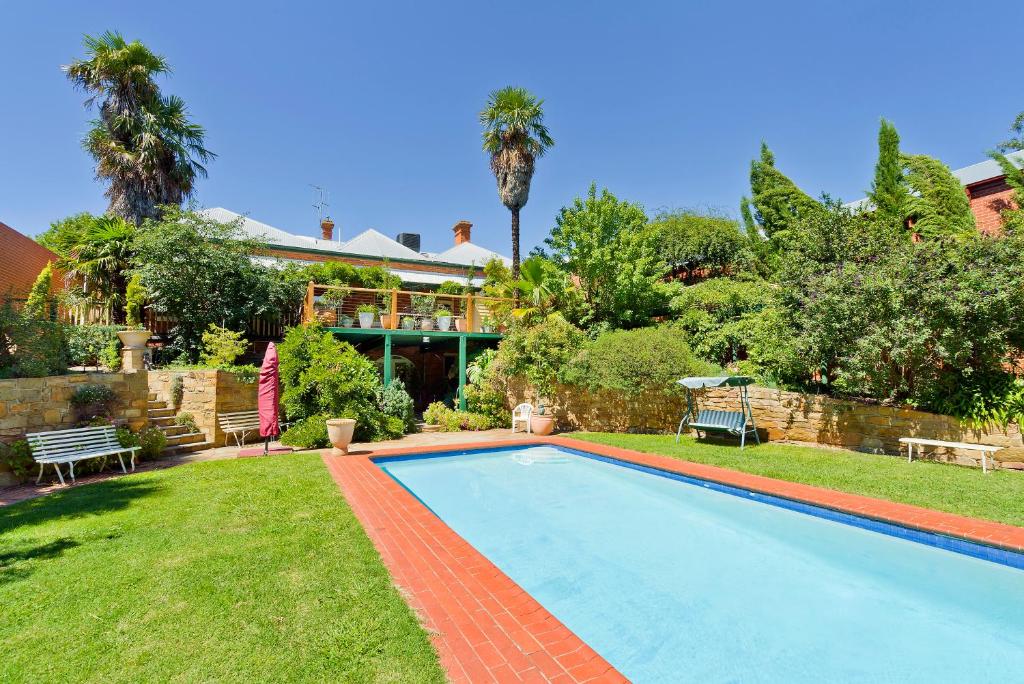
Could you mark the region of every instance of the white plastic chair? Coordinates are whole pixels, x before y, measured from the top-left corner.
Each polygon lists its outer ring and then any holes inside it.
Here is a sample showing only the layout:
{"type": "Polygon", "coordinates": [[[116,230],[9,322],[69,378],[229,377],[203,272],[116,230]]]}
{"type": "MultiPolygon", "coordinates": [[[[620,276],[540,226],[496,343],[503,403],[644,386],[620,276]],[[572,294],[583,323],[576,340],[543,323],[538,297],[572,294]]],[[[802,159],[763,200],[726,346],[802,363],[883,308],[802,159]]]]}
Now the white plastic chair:
{"type": "Polygon", "coordinates": [[[534,407],[528,403],[521,403],[514,408],[512,412],[512,422],[511,431],[515,433],[517,424],[521,423],[525,424],[525,430],[528,434],[532,433],[530,425],[530,420],[534,407]]]}

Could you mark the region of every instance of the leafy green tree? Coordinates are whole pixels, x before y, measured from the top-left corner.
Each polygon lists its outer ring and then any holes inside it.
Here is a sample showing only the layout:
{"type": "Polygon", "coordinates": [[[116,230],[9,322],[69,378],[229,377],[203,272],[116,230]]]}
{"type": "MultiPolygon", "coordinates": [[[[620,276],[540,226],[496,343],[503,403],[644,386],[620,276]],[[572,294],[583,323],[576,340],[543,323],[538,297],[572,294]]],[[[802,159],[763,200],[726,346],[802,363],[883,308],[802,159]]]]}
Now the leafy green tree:
{"type": "Polygon", "coordinates": [[[527,202],[536,162],[554,143],[543,121],[543,102],[523,88],[509,86],[491,93],[486,106],[479,116],[483,129],[483,150],[490,155],[491,169],[495,176],[500,200],[512,213],[512,276],[518,280],[520,268],[520,211],[527,202]]]}
{"type": "Polygon", "coordinates": [[[648,324],[653,314],[666,303],[667,293],[661,281],[667,267],[659,255],[657,236],[647,228],[648,219],[641,206],[619,199],[604,188],[598,196],[596,184],[591,185],[585,198],[576,198],[571,206],[563,207],[556,219],[556,225],[545,242],[553,262],[569,276],[577,278],[586,312],[581,323],[588,325],[603,323],[613,327],[636,327],[648,324]]]}
{"type": "Polygon", "coordinates": [[[201,364],[217,368],[225,368],[233,366],[237,358],[245,353],[249,345],[242,332],[230,330],[211,323],[208,329],[202,333],[202,350],[199,360],[201,364]]]}
{"type": "Polygon", "coordinates": [[[74,61],[63,69],[74,86],[88,93],[87,108],[100,99],[99,116],[82,142],[96,162],[96,175],[110,184],[106,194],[110,202],[108,211],[137,225],[147,218],[156,218],[160,205],[179,205],[193,193],[196,179],[207,175],[205,166],[215,155],[204,147],[204,129],[189,120],[185,104],[179,97],[162,95],[155,79],[170,72],[168,62],[138,41],[128,42],[117,32],[107,32],[99,36],[84,36],[86,58],[74,61]]]}
{"type": "Polygon", "coordinates": [[[24,309],[25,314],[32,317],[48,320],[52,319],[52,292],[53,288],[52,265],[49,261],[37,277],[30,289],[24,309]]]}
{"type": "Polygon", "coordinates": [[[878,160],[875,167],[875,177],[868,196],[879,216],[900,226],[909,213],[910,193],[904,172],[903,161],[899,148],[900,140],[895,125],[882,118],[878,135],[878,160]]]}
{"type": "Polygon", "coordinates": [[[723,274],[740,261],[748,242],[736,221],[724,216],[687,210],[661,211],[650,224],[658,240],[660,253],[670,266],[674,277],[680,277],[685,281],[691,281],[696,277],[707,277],[723,274]]]}
{"type": "Polygon", "coordinates": [[[555,312],[536,325],[515,324],[499,345],[498,352],[488,371],[498,378],[510,378],[523,377],[538,391],[542,398],[550,398],[553,394],[556,383],[564,381],[569,362],[575,357],[585,342],[585,334],[559,314],[555,312]]]}
{"type": "Polygon", "coordinates": [[[79,287],[94,301],[105,308],[111,321],[122,324],[125,320],[126,291],[135,251],[136,227],[118,216],[100,216],[88,221],[75,221],[76,229],[66,231],[54,237],[58,254],[62,255],[56,266],[64,273],[69,286],[79,287]]]}
{"type": "Polygon", "coordinates": [[[38,243],[62,257],[67,256],[64,251],[70,245],[74,245],[80,238],[94,223],[99,217],[87,212],[82,212],[51,223],[48,229],[34,238],[38,243]]]}
{"type": "Polygon", "coordinates": [[[1004,228],[1009,231],[1024,232],[1024,164],[1018,166],[1004,154],[995,151],[990,153],[990,157],[998,163],[1005,176],[1006,182],[1013,191],[1013,201],[1015,206],[1004,210],[1001,215],[1004,228]]]}
{"type": "Polygon", "coordinates": [[[907,171],[906,180],[913,193],[907,201],[907,214],[913,223],[912,230],[926,239],[944,235],[970,235],[976,231],[976,223],[964,187],[944,163],[934,158],[924,155],[903,155],[902,159],[907,171]]]}
{"type": "Polygon", "coordinates": [[[760,158],[751,162],[750,180],[755,219],[758,230],[771,240],[775,235],[789,229],[798,219],[811,216],[821,210],[821,204],[805,193],[792,181],[776,168],[774,155],[766,144],[762,142],[760,158]]]}
{"type": "Polygon", "coordinates": [[[202,349],[202,334],[213,324],[243,332],[254,317],[278,315],[282,307],[291,301],[292,288],[271,268],[254,263],[249,256],[259,251],[259,244],[241,237],[239,222],[220,223],[195,212],[168,206],[160,220],[147,220],[139,230],[136,241],[135,265],[156,313],[166,315],[177,321],[171,331],[172,347],[190,363],[196,362],[202,349]]]}
{"type": "Polygon", "coordinates": [[[1024,149],[1024,110],[1016,116],[1010,128],[1011,137],[997,145],[997,150],[1003,154],[1018,150],[1024,149]]]}

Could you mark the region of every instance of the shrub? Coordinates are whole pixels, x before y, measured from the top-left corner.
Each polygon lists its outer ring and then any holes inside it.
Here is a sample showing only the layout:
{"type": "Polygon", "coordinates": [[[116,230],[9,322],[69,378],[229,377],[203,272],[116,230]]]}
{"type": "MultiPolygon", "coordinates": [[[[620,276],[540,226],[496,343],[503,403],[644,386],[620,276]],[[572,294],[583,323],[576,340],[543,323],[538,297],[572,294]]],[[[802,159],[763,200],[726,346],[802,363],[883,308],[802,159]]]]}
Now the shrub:
{"type": "Polygon", "coordinates": [[[446,280],[439,284],[436,290],[436,294],[459,295],[464,294],[465,286],[453,280],[446,280]]]}
{"type": "Polygon", "coordinates": [[[16,478],[21,479],[25,479],[36,464],[32,458],[29,443],[25,440],[18,440],[9,444],[4,444],[0,443],[0,464],[4,464],[9,468],[16,478]]]}
{"type": "Polygon", "coordinates": [[[488,385],[478,385],[470,384],[465,387],[468,411],[488,418],[490,428],[495,428],[505,426],[509,419],[510,414],[505,405],[504,395],[498,390],[488,385]]]}
{"type": "Polygon", "coordinates": [[[145,427],[137,433],[133,433],[126,427],[118,427],[117,432],[118,442],[125,447],[140,447],[136,455],[138,460],[149,460],[159,457],[167,444],[167,438],[164,432],[156,427],[145,427]]]}
{"type": "Polygon", "coordinates": [[[241,384],[253,384],[257,382],[259,377],[260,368],[252,364],[238,365],[223,368],[223,370],[230,371],[241,384]]]}
{"type": "Polygon", "coordinates": [[[202,335],[202,350],[199,360],[201,364],[217,368],[225,368],[233,366],[236,359],[244,353],[248,347],[248,343],[245,339],[242,332],[235,332],[211,323],[208,328],[202,335]]]}
{"type": "Polygon", "coordinates": [[[487,416],[466,411],[457,411],[447,407],[443,402],[435,402],[430,404],[424,413],[424,419],[427,423],[438,426],[442,432],[455,432],[464,430],[477,431],[491,429],[492,425],[491,419],[487,416]]]}
{"type": "Polygon", "coordinates": [[[676,317],[674,325],[684,332],[694,351],[699,357],[723,366],[729,365],[747,358],[753,345],[757,327],[764,311],[774,305],[771,285],[761,280],[744,280],[723,277],[713,278],[689,287],[682,287],[670,303],[670,308],[676,317]]]}
{"type": "Polygon", "coordinates": [[[281,444],[305,448],[322,448],[330,445],[328,437],[326,423],[327,417],[322,415],[315,415],[301,419],[288,428],[281,436],[281,444]]]}
{"type": "Polygon", "coordinates": [[[109,420],[112,415],[113,406],[117,399],[116,393],[107,385],[97,384],[84,384],[75,389],[70,400],[71,405],[75,408],[78,420],[83,422],[94,421],[98,419],[109,420]]]}
{"type": "Polygon", "coordinates": [[[289,329],[279,349],[281,379],[283,386],[282,403],[290,419],[299,419],[315,416],[327,416],[333,418],[354,418],[357,422],[355,436],[356,441],[374,441],[402,436],[404,425],[402,420],[384,414],[377,404],[377,389],[381,383],[374,364],[349,344],[338,340],[317,323],[311,323],[289,329]]]}
{"type": "Polygon", "coordinates": [[[55,315],[54,301],[51,295],[53,286],[52,265],[49,261],[39,274],[31,287],[24,308],[25,315],[50,321],[55,315]]]}
{"type": "Polygon", "coordinates": [[[712,370],[710,364],[696,360],[681,331],[664,326],[625,331],[621,330],[604,333],[588,344],[585,348],[570,364],[565,373],[566,380],[575,385],[595,389],[607,389],[633,395],[647,391],[680,392],[676,380],[693,375],[708,375],[712,370]]]}
{"type": "Polygon", "coordinates": [[[515,326],[502,341],[492,366],[494,372],[500,377],[509,378],[519,376],[525,377],[542,396],[550,396],[555,383],[561,380],[564,370],[584,344],[585,338],[583,332],[565,320],[561,315],[556,313],[550,315],[540,323],[531,327],[515,326]]]}
{"type": "Polygon", "coordinates": [[[120,329],[116,326],[92,325],[80,325],[67,327],[67,340],[70,365],[87,367],[104,365],[110,369],[112,361],[116,360],[112,369],[120,368],[120,341],[116,333],[120,329]]]}
{"type": "Polygon", "coordinates": [[[377,389],[377,402],[383,414],[399,419],[402,423],[404,433],[412,433],[416,431],[416,421],[414,413],[414,403],[412,398],[406,390],[402,380],[394,379],[386,386],[380,385],[377,389]]]}
{"type": "Polygon", "coordinates": [[[174,424],[178,426],[186,427],[190,433],[197,433],[199,430],[194,417],[190,412],[182,412],[175,415],[174,424]]]}
{"type": "Polygon", "coordinates": [[[141,285],[141,276],[137,273],[132,276],[127,285],[125,293],[125,304],[126,324],[130,327],[140,326],[143,321],[143,311],[147,295],[145,288],[141,285]]]}
{"type": "Polygon", "coordinates": [[[0,378],[41,377],[65,374],[68,366],[68,354],[65,327],[59,323],[32,317],[16,310],[12,301],[6,299],[0,307],[0,378]]]}
{"type": "Polygon", "coordinates": [[[181,405],[183,399],[184,387],[184,378],[180,375],[176,375],[172,378],[170,392],[172,407],[176,408],[181,405]]]}

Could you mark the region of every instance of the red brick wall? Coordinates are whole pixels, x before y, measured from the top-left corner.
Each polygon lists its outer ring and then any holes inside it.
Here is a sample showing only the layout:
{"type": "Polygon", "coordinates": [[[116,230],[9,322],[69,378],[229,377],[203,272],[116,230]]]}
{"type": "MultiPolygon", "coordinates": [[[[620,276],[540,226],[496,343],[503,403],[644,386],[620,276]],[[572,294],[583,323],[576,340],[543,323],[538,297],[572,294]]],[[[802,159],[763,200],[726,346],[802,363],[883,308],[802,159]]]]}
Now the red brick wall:
{"type": "Polygon", "coordinates": [[[48,262],[57,260],[57,255],[30,239],[0,221],[0,295],[12,294],[18,297],[26,296],[36,278],[48,262]]]}
{"type": "Polygon", "coordinates": [[[1001,229],[1001,212],[1014,206],[1012,200],[1013,192],[1002,177],[971,185],[967,188],[972,210],[975,216],[978,230],[985,234],[997,234],[1001,229]]]}

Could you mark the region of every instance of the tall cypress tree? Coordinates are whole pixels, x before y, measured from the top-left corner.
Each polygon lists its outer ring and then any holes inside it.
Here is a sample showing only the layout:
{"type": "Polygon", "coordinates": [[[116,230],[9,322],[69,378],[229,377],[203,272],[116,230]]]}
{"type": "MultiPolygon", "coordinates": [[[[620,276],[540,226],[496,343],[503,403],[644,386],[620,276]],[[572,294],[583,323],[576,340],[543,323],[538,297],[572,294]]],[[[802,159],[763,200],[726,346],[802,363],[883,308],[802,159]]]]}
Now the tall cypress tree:
{"type": "Polygon", "coordinates": [[[910,195],[904,171],[899,148],[900,140],[895,125],[882,118],[878,135],[878,158],[875,168],[875,176],[868,197],[872,202],[878,215],[897,224],[902,224],[908,214],[908,206],[910,195]]]}
{"type": "Polygon", "coordinates": [[[769,238],[791,227],[795,220],[821,210],[821,204],[814,200],[775,167],[774,155],[766,144],[762,141],[760,158],[751,162],[750,180],[752,193],[752,201],[758,226],[765,236],[769,238]]]}
{"type": "Polygon", "coordinates": [[[913,221],[913,231],[926,238],[952,234],[970,234],[976,230],[975,219],[963,185],[941,161],[926,155],[901,155],[901,160],[907,171],[907,183],[913,192],[908,201],[908,215],[913,221]]]}

